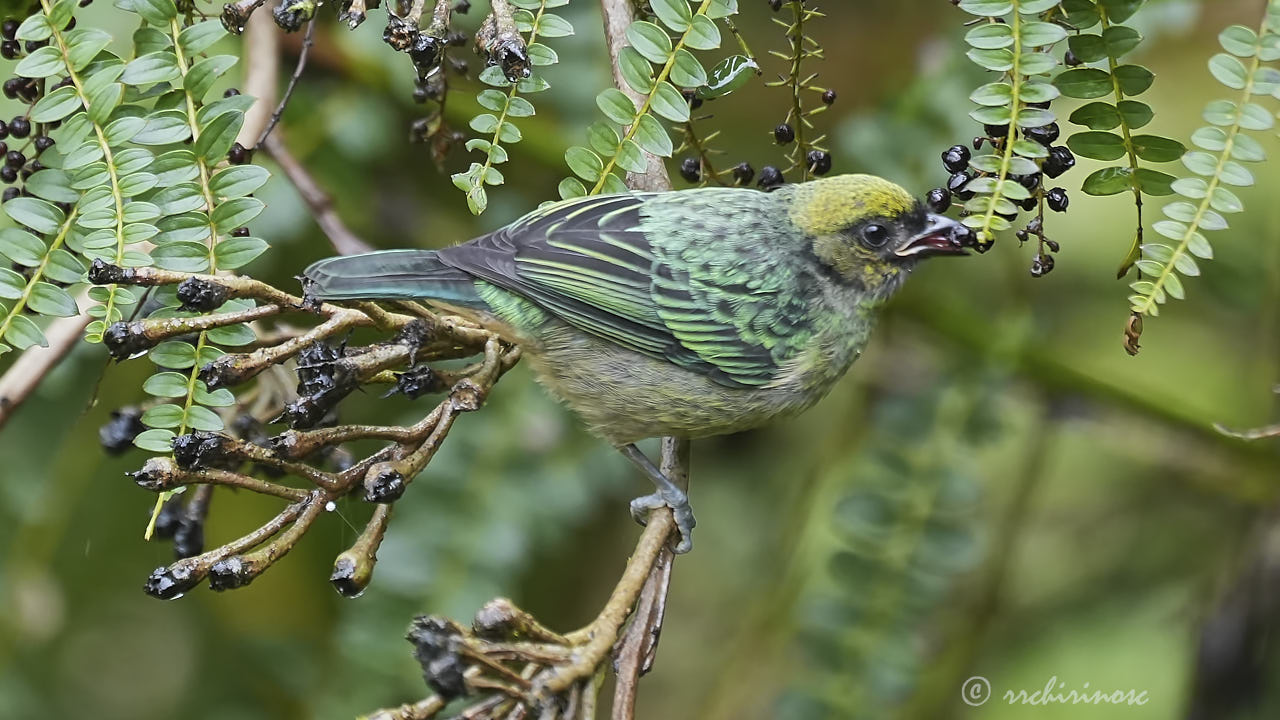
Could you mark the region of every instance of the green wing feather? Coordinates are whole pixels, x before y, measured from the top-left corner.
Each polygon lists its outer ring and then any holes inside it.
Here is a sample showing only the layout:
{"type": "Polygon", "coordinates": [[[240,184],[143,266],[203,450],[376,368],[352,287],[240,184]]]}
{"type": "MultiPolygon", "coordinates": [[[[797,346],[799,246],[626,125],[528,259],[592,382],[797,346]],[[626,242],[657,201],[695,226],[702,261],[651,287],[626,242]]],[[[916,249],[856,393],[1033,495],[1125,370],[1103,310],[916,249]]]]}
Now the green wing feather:
{"type": "Polygon", "coordinates": [[[633,350],[700,372],[728,386],[761,386],[776,378],[780,367],[806,345],[811,333],[809,312],[817,284],[808,280],[819,266],[796,248],[804,239],[789,220],[782,195],[743,189],[705,189],[672,193],[599,196],[555,203],[477,240],[439,252],[439,261],[522,296],[576,328],[633,350]]]}

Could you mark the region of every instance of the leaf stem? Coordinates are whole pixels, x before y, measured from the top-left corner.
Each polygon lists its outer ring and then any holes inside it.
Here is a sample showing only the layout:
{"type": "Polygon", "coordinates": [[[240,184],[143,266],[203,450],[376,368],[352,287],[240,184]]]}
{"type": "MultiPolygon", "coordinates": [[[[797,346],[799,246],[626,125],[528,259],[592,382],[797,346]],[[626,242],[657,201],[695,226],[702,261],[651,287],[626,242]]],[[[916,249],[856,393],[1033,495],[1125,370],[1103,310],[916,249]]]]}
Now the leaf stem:
{"type": "Polygon", "coordinates": [[[1020,64],[1022,51],[1021,29],[1022,19],[1018,0],[1012,0],[1013,8],[1012,18],[1010,22],[1014,40],[1012,66],[1009,72],[1011,89],[1010,110],[1010,118],[996,184],[988,202],[988,206],[981,226],[978,230],[978,242],[989,243],[994,240],[991,228],[999,201],[1003,198],[1003,186],[1007,178],[1018,134],[1018,118],[1021,88],[1023,81],[1020,64]]]}

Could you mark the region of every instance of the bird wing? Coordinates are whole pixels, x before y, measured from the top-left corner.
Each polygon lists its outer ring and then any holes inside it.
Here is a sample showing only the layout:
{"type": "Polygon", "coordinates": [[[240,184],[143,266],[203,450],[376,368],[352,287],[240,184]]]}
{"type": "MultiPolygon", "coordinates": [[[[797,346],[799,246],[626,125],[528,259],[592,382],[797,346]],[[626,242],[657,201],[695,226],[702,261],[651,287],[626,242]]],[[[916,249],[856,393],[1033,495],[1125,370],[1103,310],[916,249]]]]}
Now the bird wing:
{"type": "Polygon", "coordinates": [[[674,193],[639,193],[582,198],[552,204],[486,236],[439,252],[439,260],[525,298],[574,327],[637,352],[707,375],[718,383],[733,387],[765,386],[810,335],[808,306],[794,247],[777,246],[796,230],[770,197],[752,190],[708,189],[674,193]]]}

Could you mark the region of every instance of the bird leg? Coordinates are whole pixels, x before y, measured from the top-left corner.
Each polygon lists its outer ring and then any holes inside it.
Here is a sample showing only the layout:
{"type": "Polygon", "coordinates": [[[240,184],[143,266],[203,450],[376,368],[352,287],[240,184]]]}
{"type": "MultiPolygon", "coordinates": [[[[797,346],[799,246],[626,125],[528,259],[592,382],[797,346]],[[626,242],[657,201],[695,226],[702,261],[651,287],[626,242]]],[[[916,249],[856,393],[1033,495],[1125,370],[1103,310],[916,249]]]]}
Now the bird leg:
{"type": "Polygon", "coordinates": [[[680,555],[692,549],[692,531],[696,523],[686,492],[669,479],[635,444],[617,445],[618,450],[650,479],[657,489],[655,493],[633,499],[630,504],[631,513],[638,523],[645,525],[648,514],[653,510],[669,506],[673,514],[680,534],[680,539],[673,552],[680,555]]]}

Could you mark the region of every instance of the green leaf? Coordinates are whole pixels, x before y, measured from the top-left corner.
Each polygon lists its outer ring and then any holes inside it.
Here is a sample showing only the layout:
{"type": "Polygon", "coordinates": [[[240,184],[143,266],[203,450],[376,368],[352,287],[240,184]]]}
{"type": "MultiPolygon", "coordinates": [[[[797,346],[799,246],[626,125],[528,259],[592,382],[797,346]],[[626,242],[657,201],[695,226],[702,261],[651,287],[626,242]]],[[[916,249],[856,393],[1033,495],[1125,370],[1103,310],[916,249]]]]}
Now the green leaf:
{"type": "Polygon", "coordinates": [[[647,162],[641,149],[633,140],[624,140],[620,146],[618,153],[615,159],[617,165],[628,171],[638,173],[644,173],[647,169],[647,162]]]}
{"type": "Polygon", "coordinates": [[[183,410],[180,406],[173,404],[161,404],[150,408],[144,413],[141,419],[144,424],[153,428],[176,428],[182,426],[184,415],[183,410]]]}
{"type": "Polygon", "coordinates": [[[597,95],[596,101],[597,105],[606,116],[615,123],[625,126],[634,123],[637,108],[629,97],[616,88],[608,88],[597,95]]]}
{"type": "Polygon", "coordinates": [[[1127,167],[1110,167],[1098,170],[1089,175],[1082,185],[1082,190],[1087,194],[1095,196],[1108,196],[1131,190],[1132,184],[1131,169],[1127,167]]]}
{"type": "Polygon", "coordinates": [[[172,441],[176,436],[173,430],[154,428],[141,432],[134,438],[133,443],[137,448],[157,453],[168,453],[172,448],[172,441]]]}
{"type": "Polygon", "coordinates": [[[541,43],[536,42],[528,44],[527,51],[532,65],[536,67],[543,67],[553,65],[559,61],[558,54],[550,47],[541,43]]]}
{"type": "Polygon", "coordinates": [[[1001,23],[985,23],[976,26],[967,33],[965,37],[966,42],[974,48],[982,50],[995,50],[1010,47],[1015,41],[1012,29],[1009,25],[1001,23]]]}
{"type": "Polygon", "coordinates": [[[692,21],[692,13],[687,0],[650,0],[650,6],[653,12],[661,22],[673,31],[679,33],[687,29],[692,21]]]}
{"type": "Polygon", "coordinates": [[[199,61],[190,68],[183,81],[184,89],[197,101],[202,101],[205,95],[212,86],[215,80],[224,74],[236,63],[237,59],[235,55],[216,55],[199,61]]]}
{"type": "Polygon", "coordinates": [[[1219,178],[1222,183],[1239,187],[1246,187],[1255,184],[1255,179],[1251,171],[1246,168],[1238,162],[1228,160],[1223,164],[1219,174],[1219,178]]]}
{"type": "Polygon", "coordinates": [[[744,86],[759,69],[758,64],[753,60],[743,55],[733,55],[721,61],[710,72],[705,86],[698,88],[698,97],[704,99],[712,99],[726,95],[744,86]]]}
{"type": "Polygon", "coordinates": [[[646,95],[652,90],[654,83],[653,66],[634,47],[626,46],[620,51],[618,56],[619,68],[625,82],[633,89],[646,95]]]}
{"type": "Polygon", "coordinates": [[[714,19],[719,19],[729,17],[738,13],[738,0],[711,0],[711,4],[707,7],[706,16],[714,19]]]}
{"type": "Polygon", "coordinates": [[[601,121],[596,121],[588,129],[588,146],[600,154],[606,156],[613,156],[620,141],[618,133],[609,125],[601,121]]]}
{"type": "Polygon", "coordinates": [[[965,54],[976,64],[983,68],[997,72],[1006,72],[1012,69],[1014,65],[1014,54],[1010,49],[987,50],[973,49],[965,54]]]}
{"type": "Polygon", "coordinates": [[[246,345],[254,342],[257,336],[249,326],[244,324],[237,324],[212,329],[208,331],[207,338],[212,342],[220,346],[236,347],[246,345]]]}
{"type": "Polygon", "coordinates": [[[30,119],[34,122],[41,123],[54,122],[65,118],[81,108],[81,101],[75,89],[69,86],[65,86],[47,94],[35,103],[31,110],[30,119]]]}
{"type": "Polygon", "coordinates": [[[1000,106],[996,107],[981,107],[971,111],[968,115],[976,121],[983,124],[998,125],[1007,125],[1011,120],[1011,110],[1009,106],[1000,106]]]}
{"type": "Polygon", "coordinates": [[[23,295],[27,284],[27,280],[23,275],[8,268],[0,267],[0,299],[6,299],[13,300],[20,299],[23,295]]]}
{"type": "Polygon", "coordinates": [[[45,46],[37,49],[19,62],[13,72],[18,76],[30,78],[42,78],[51,76],[64,70],[63,58],[58,49],[52,46],[45,46]]]}
{"type": "Polygon", "coordinates": [[[99,125],[104,124],[122,100],[124,89],[122,84],[113,82],[105,85],[86,95],[87,106],[87,114],[94,123],[99,125]]]}
{"type": "Polygon", "coordinates": [[[268,248],[268,244],[260,238],[250,237],[232,237],[218,243],[214,249],[217,266],[220,270],[229,270],[238,268],[248,264],[268,248]]]}
{"type": "Polygon", "coordinates": [[[167,243],[154,248],[151,252],[151,257],[157,267],[178,272],[205,272],[209,270],[209,252],[207,247],[200,243],[183,241],[167,243]]]}
{"type": "Polygon", "coordinates": [[[177,9],[174,0],[132,0],[133,10],[151,24],[158,26],[165,26],[172,18],[176,17],[177,9]]]}
{"type": "Polygon", "coordinates": [[[627,28],[626,35],[631,45],[646,59],[657,64],[665,64],[672,51],[672,44],[667,32],[656,25],[646,21],[635,21],[627,28]]]}
{"type": "Polygon", "coordinates": [[[31,320],[27,317],[22,315],[13,315],[10,319],[10,324],[8,330],[5,334],[4,339],[20,350],[33,346],[48,347],[48,342],[40,328],[31,320]]]}
{"type": "Polygon", "coordinates": [[[46,282],[37,282],[32,285],[28,299],[28,306],[40,314],[58,317],[71,317],[79,314],[79,310],[73,298],[63,289],[46,282]]]}
{"type": "Polygon", "coordinates": [[[251,197],[238,197],[218,204],[211,214],[211,218],[219,233],[226,234],[246,224],[259,215],[266,206],[262,201],[251,197]]]}
{"type": "Polygon", "coordinates": [[[1069,37],[1068,46],[1072,53],[1082,62],[1087,63],[1099,61],[1107,57],[1107,49],[1105,43],[1100,35],[1084,34],[1079,34],[1069,37]]]}
{"type": "Polygon", "coordinates": [[[1069,118],[1070,122],[1087,127],[1093,130],[1110,130],[1120,125],[1122,117],[1116,107],[1104,102],[1093,102],[1084,105],[1072,112],[1069,118]]]}
{"type": "Polygon", "coordinates": [[[37,197],[54,202],[76,203],[80,198],[80,193],[70,188],[70,178],[64,171],[52,168],[46,168],[33,173],[23,185],[24,189],[37,197]]]}
{"type": "Polygon", "coordinates": [[[1178,179],[1167,173],[1145,168],[1138,168],[1134,177],[1135,184],[1143,194],[1154,196],[1165,196],[1173,194],[1172,183],[1178,179]]]}
{"type": "Polygon", "coordinates": [[[666,81],[659,83],[651,97],[651,109],[659,115],[674,122],[684,122],[690,119],[689,106],[683,95],[672,85],[666,81]]]}
{"type": "Polygon", "coordinates": [[[682,48],[676,51],[675,60],[669,75],[670,80],[678,86],[689,88],[695,88],[706,84],[708,78],[705,70],[693,54],[682,48]]]}
{"type": "Polygon", "coordinates": [[[553,13],[544,13],[541,18],[538,25],[538,36],[546,38],[554,38],[574,35],[574,30],[572,24],[560,16],[553,13]]]}
{"type": "Polygon", "coordinates": [[[180,373],[169,371],[163,371],[150,376],[143,384],[143,390],[152,396],[173,398],[186,396],[188,388],[188,377],[180,373]]]}
{"type": "Polygon", "coordinates": [[[594,183],[598,181],[603,171],[604,163],[599,155],[587,148],[579,146],[573,146],[566,151],[565,158],[567,164],[572,172],[586,181],[594,183]]]}
{"type": "Polygon", "coordinates": [[[1098,131],[1087,131],[1073,134],[1067,141],[1068,147],[1077,155],[1088,158],[1105,161],[1115,160],[1125,155],[1127,151],[1122,138],[1114,133],[1098,131]]]}
{"type": "Polygon", "coordinates": [[[44,273],[46,277],[53,281],[71,284],[85,281],[85,267],[81,260],[65,250],[59,248],[54,250],[49,254],[44,273]]]}
{"type": "Polygon", "coordinates": [[[143,145],[166,145],[184,141],[190,137],[190,127],[187,117],[183,112],[171,110],[153,113],[148,116],[142,129],[132,138],[132,142],[143,145]]]}
{"type": "Polygon", "coordinates": [[[1111,23],[1122,23],[1131,17],[1142,5],[1145,0],[1099,0],[1099,5],[1106,10],[1108,19],[1111,23]]]}
{"type": "Polygon", "coordinates": [[[43,241],[34,235],[20,228],[9,227],[0,229],[0,253],[10,261],[26,267],[33,267],[39,265],[43,260],[47,250],[43,241]]]}
{"type": "Polygon", "coordinates": [[[111,35],[101,29],[90,27],[76,29],[64,35],[67,46],[67,60],[72,69],[76,71],[84,70],[112,41],[111,35]]]}
{"type": "Polygon", "coordinates": [[[1135,30],[1126,26],[1117,25],[1108,28],[1103,31],[1101,36],[1105,47],[1106,54],[1113,59],[1119,59],[1124,55],[1130,52],[1142,42],[1142,36],[1135,30]]]}
{"type": "Polygon", "coordinates": [[[1061,73],[1053,82],[1065,96],[1080,99],[1088,99],[1100,97],[1111,93],[1113,89],[1111,76],[1105,71],[1093,68],[1075,68],[1061,73]]]}
{"type": "Polygon", "coordinates": [[[1056,117],[1052,111],[1037,108],[1025,107],[1019,110],[1016,120],[1016,124],[1020,127],[1027,128],[1036,128],[1045,126],[1055,122],[1056,117]]]}
{"type": "Polygon", "coordinates": [[[27,197],[16,197],[5,202],[0,207],[13,220],[42,234],[52,234],[56,233],[65,219],[65,215],[61,209],[50,203],[40,199],[27,197]]]}
{"type": "Polygon", "coordinates": [[[188,409],[186,420],[189,427],[198,431],[215,432],[223,429],[224,425],[218,415],[207,408],[197,405],[193,405],[188,409]]]}
{"type": "Polygon", "coordinates": [[[1127,96],[1136,96],[1149,89],[1154,80],[1154,74],[1146,68],[1138,65],[1122,65],[1115,69],[1114,74],[1123,94],[1127,96]]]}
{"type": "Polygon", "coordinates": [[[219,40],[228,34],[219,19],[209,19],[194,24],[183,29],[179,36],[179,45],[186,55],[196,55],[206,50],[219,40]]]}
{"type": "Polygon", "coordinates": [[[997,82],[983,85],[976,89],[970,96],[970,100],[977,104],[985,106],[998,106],[1010,104],[1012,96],[1012,86],[1006,82],[997,82]]]}
{"type": "Polygon", "coordinates": [[[1131,139],[1136,153],[1140,158],[1149,162],[1161,163],[1176,160],[1187,150],[1180,142],[1171,139],[1153,135],[1134,135],[1131,139]]]}
{"type": "Polygon", "coordinates": [[[1210,60],[1208,66],[1211,73],[1219,82],[1231,89],[1242,89],[1246,86],[1248,79],[1248,73],[1241,61],[1231,55],[1220,53],[1213,56],[1210,60]]]}
{"type": "Polygon", "coordinates": [[[21,23],[16,32],[15,39],[22,41],[44,41],[51,37],[53,29],[44,14],[36,13],[29,16],[21,23]]]}
{"type": "Polygon", "coordinates": [[[271,175],[266,169],[256,165],[228,166],[215,174],[210,181],[210,188],[216,196],[224,198],[239,198],[255,191],[265,184],[271,175]]]}
{"type": "Polygon", "coordinates": [[[1217,164],[1218,158],[1211,154],[1206,152],[1196,151],[1191,151],[1182,156],[1182,161],[1186,168],[1197,175],[1208,176],[1213,176],[1217,171],[1217,164]]]}
{"type": "Polygon", "coordinates": [[[1035,21],[1022,24],[1020,32],[1023,48],[1049,46],[1057,43],[1067,38],[1067,31],[1059,25],[1053,23],[1035,21]]]}
{"type": "Polygon", "coordinates": [[[1030,103],[1038,103],[1049,102],[1058,98],[1061,94],[1057,87],[1048,82],[1029,82],[1024,84],[1021,90],[1021,98],[1023,102],[1030,103]]]}
{"type": "Polygon", "coordinates": [[[1055,70],[1057,66],[1057,60],[1052,56],[1046,53],[1036,52],[1024,53],[1018,60],[1019,72],[1026,76],[1043,75],[1048,74],[1055,70]]]}
{"type": "Polygon", "coordinates": [[[176,57],[171,51],[165,50],[143,55],[129,62],[125,67],[120,79],[125,84],[137,86],[143,86],[171,80],[179,76],[180,72],[176,57]]]}
{"type": "Polygon", "coordinates": [[[1129,100],[1122,100],[1116,104],[1117,109],[1126,125],[1132,130],[1146,126],[1154,118],[1154,113],[1148,104],[1139,101],[1129,100]]]}
{"type": "Polygon", "coordinates": [[[1250,28],[1240,25],[1234,25],[1226,28],[1219,35],[1220,44],[1226,51],[1241,58],[1251,58],[1256,54],[1259,42],[1258,34],[1250,28]]]}
{"type": "Polygon", "coordinates": [[[694,16],[689,29],[684,36],[684,43],[686,47],[698,50],[712,50],[718,48],[721,42],[720,31],[713,21],[704,15],[694,16]]]}
{"type": "Polygon", "coordinates": [[[587,195],[587,190],[580,181],[575,178],[566,178],[558,185],[558,190],[559,196],[563,199],[568,199],[576,197],[582,197],[587,195]]]}
{"type": "Polygon", "coordinates": [[[960,8],[968,13],[982,17],[997,17],[1005,15],[1012,11],[1013,7],[1013,3],[1008,0],[962,0],[959,4],[960,8]]]}
{"type": "Polygon", "coordinates": [[[212,120],[201,130],[199,138],[195,143],[193,149],[197,156],[216,163],[224,158],[234,141],[244,121],[244,116],[238,112],[230,112],[219,115],[212,120]]]}
{"type": "Polygon", "coordinates": [[[661,157],[671,157],[674,151],[672,140],[666,130],[658,120],[651,115],[647,114],[639,118],[633,136],[638,145],[648,153],[661,157]]]}

